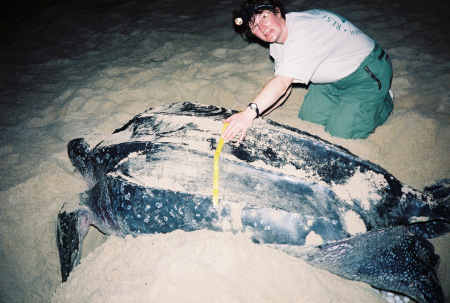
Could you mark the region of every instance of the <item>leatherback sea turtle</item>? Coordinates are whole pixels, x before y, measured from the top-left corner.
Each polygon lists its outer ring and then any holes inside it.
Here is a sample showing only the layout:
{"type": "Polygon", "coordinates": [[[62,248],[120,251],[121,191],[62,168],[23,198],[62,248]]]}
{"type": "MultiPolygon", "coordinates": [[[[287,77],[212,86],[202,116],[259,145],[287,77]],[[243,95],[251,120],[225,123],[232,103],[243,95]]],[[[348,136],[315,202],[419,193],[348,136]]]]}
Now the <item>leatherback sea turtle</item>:
{"type": "Polygon", "coordinates": [[[170,232],[177,229],[188,231],[203,229],[250,233],[255,242],[270,245],[299,257],[314,265],[350,279],[366,282],[377,288],[402,293],[420,302],[443,302],[443,293],[436,273],[439,260],[432,245],[425,239],[449,232],[450,212],[446,205],[402,183],[382,168],[368,161],[362,160],[343,148],[296,129],[278,124],[269,120],[257,119],[243,142],[231,142],[224,145],[220,158],[219,208],[213,208],[212,200],[213,155],[222,131],[222,120],[234,112],[214,106],[185,102],[151,109],[137,116],[92,149],[85,139],[74,139],[68,145],[69,158],[91,188],[80,195],[78,205],[65,204],[58,215],[57,238],[63,282],[67,280],[69,274],[80,258],[83,240],[90,226],[94,226],[104,233],[121,236],[170,232]]]}

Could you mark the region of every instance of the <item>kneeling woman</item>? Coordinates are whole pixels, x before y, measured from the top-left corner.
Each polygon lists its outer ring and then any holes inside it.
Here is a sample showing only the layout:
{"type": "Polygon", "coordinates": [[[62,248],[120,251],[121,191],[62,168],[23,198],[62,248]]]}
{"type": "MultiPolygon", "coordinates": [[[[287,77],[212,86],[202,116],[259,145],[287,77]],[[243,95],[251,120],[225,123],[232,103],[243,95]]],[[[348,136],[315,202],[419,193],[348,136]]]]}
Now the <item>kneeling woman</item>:
{"type": "Polygon", "coordinates": [[[393,102],[390,90],[392,78],[392,69],[391,60],[377,42],[367,36],[346,19],[332,12],[317,9],[286,14],[281,2],[277,0],[246,0],[239,11],[234,11],[236,27],[249,38],[256,37],[270,44],[270,54],[275,63],[275,74],[246,109],[223,121],[229,124],[222,137],[227,141],[239,134],[239,140],[243,139],[248,128],[252,125],[253,119],[266,114],[283,103],[290,94],[293,83],[309,84],[309,89],[299,113],[301,119],[326,126],[325,130],[333,136],[350,139],[367,138],[377,127],[385,122],[393,110],[393,102]]]}

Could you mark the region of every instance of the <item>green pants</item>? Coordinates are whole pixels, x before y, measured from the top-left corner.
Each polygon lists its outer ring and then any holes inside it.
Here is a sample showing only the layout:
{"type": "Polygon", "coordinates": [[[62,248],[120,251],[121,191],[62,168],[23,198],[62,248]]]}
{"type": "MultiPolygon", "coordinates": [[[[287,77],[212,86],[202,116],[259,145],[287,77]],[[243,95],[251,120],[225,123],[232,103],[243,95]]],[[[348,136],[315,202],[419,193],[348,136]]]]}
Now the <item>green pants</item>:
{"type": "Polygon", "coordinates": [[[390,58],[376,42],[374,49],[361,64],[355,72],[345,78],[334,83],[324,84],[310,84],[309,91],[306,95],[298,116],[302,119],[325,126],[325,130],[333,136],[351,139],[367,138],[377,127],[385,122],[393,110],[393,102],[389,93],[392,77],[392,67],[390,58]]]}

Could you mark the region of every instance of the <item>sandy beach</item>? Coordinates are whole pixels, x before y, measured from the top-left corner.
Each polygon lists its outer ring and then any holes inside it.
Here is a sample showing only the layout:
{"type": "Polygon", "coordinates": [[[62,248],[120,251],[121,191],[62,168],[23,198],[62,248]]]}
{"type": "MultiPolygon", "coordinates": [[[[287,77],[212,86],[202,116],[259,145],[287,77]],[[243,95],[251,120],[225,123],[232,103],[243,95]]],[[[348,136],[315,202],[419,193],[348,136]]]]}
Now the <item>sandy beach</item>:
{"type": "MultiPolygon", "coordinates": [[[[65,201],[73,200],[88,187],[70,163],[66,150],[69,140],[88,135],[102,139],[143,111],[160,105],[183,101],[192,101],[242,110],[274,74],[268,48],[258,43],[248,43],[232,29],[231,12],[240,6],[240,1],[221,0],[165,1],[97,1],[44,2],[35,13],[24,11],[21,19],[14,18],[21,9],[11,10],[11,15],[3,20],[0,54],[0,302],[385,302],[369,285],[344,279],[313,267],[284,253],[251,242],[242,235],[222,234],[204,231],[124,238],[106,237],[92,227],[84,244],[83,258],[66,283],[61,284],[55,227],[58,213],[65,201]]],[[[444,1],[421,2],[417,1],[323,1],[285,1],[286,11],[299,11],[314,8],[328,9],[346,17],[367,34],[379,42],[392,59],[394,71],[393,85],[395,109],[391,117],[368,138],[363,140],[348,140],[331,137],[322,127],[298,119],[297,114],[307,91],[305,87],[296,87],[287,102],[267,117],[277,122],[295,127],[347,148],[353,153],[386,169],[402,182],[418,190],[450,176],[450,44],[448,15],[444,1]]],[[[448,301],[450,294],[450,235],[431,240],[441,258],[439,276],[448,301]]]]}

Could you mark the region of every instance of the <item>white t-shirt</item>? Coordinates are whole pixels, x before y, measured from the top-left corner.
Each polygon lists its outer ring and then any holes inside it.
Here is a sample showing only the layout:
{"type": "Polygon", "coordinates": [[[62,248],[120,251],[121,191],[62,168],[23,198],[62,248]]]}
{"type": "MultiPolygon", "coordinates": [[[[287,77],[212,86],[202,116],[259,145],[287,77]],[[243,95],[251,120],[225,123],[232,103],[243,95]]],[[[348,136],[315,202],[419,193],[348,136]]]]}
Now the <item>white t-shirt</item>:
{"type": "Polygon", "coordinates": [[[372,50],[375,42],[347,20],[336,14],[323,10],[310,10],[302,12],[286,14],[286,24],[288,32],[288,36],[284,44],[274,43],[270,44],[270,54],[275,62],[275,75],[281,75],[293,78],[296,83],[330,83],[335,82],[353,73],[372,50]]]}

